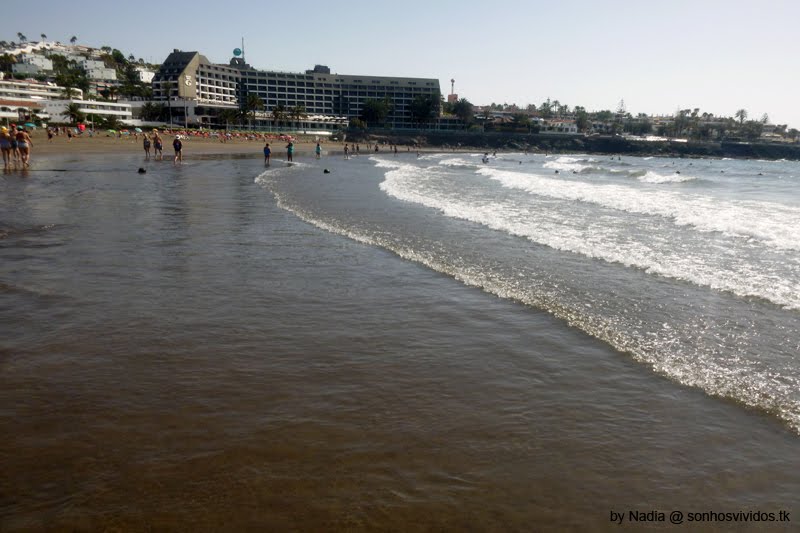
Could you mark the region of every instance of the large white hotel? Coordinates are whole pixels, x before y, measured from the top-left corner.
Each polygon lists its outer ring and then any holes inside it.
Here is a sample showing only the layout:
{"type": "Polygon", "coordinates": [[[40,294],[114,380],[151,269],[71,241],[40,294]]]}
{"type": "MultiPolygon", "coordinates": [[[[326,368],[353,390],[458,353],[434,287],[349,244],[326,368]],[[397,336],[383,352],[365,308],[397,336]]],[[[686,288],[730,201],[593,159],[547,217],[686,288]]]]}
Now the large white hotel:
{"type": "Polygon", "coordinates": [[[255,127],[265,127],[270,125],[272,110],[281,105],[288,111],[296,107],[302,107],[306,115],[304,121],[311,127],[332,123],[346,125],[349,119],[361,116],[365,101],[387,99],[390,103],[390,112],[386,122],[394,129],[416,128],[411,111],[412,103],[417,96],[433,96],[439,102],[440,88],[438,79],[333,74],[328,67],[318,65],[314,69],[301,73],[256,70],[236,56],[228,65],[213,64],[200,53],[175,50],[166,59],[153,79],[154,100],[170,101],[174,121],[192,126],[220,126],[218,115],[221,109],[238,109],[249,95],[257,95],[264,104],[264,111],[257,114],[255,127]]]}

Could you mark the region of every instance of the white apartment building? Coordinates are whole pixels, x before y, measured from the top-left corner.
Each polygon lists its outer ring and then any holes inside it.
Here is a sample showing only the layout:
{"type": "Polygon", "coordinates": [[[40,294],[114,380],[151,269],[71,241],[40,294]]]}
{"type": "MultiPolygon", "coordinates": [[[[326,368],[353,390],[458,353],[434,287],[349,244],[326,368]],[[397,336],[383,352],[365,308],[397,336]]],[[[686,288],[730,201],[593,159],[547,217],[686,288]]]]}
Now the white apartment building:
{"type": "Polygon", "coordinates": [[[68,100],[53,100],[44,102],[44,107],[54,122],[68,123],[70,120],[66,113],[70,104],[77,104],[81,112],[86,115],[89,121],[92,122],[94,117],[104,117],[113,116],[122,121],[130,121],[132,117],[131,105],[127,103],[99,101],[76,99],[68,100]]]}
{"type": "Polygon", "coordinates": [[[92,80],[115,81],[116,79],[116,70],[112,68],[107,68],[103,61],[88,59],[84,59],[80,64],[82,69],[86,72],[87,77],[92,80]]]}
{"type": "MultiPolygon", "coordinates": [[[[20,117],[27,116],[34,114],[45,120],[50,118],[45,105],[47,101],[60,99],[64,97],[65,88],[52,83],[29,80],[17,80],[5,79],[0,81],[0,119],[7,121],[20,120],[20,117]]],[[[84,97],[82,91],[74,88],[71,93],[78,98],[84,97]]]]}
{"type": "Polygon", "coordinates": [[[152,83],[153,79],[155,75],[155,72],[144,67],[140,66],[136,66],[135,69],[138,72],[140,81],[144,83],[152,83]]]}

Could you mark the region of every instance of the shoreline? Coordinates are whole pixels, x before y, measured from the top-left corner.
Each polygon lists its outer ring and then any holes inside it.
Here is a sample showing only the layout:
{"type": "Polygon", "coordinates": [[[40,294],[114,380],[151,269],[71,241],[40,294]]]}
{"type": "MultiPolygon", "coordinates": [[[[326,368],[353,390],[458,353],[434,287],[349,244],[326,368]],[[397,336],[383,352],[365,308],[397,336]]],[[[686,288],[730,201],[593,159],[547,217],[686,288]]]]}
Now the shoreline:
{"type": "MultiPolygon", "coordinates": [[[[347,144],[388,143],[386,148],[377,153],[384,154],[390,153],[388,146],[396,143],[399,153],[465,153],[486,152],[515,153],[527,151],[531,155],[584,153],[594,155],[706,159],[791,159],[788,153],[767,154],[761,153],[715,153],[709,149],[720,144],[672,143],[642,143],[613,138],[555,139],[548,141],[555,143],[546,148],[526,143],[522,145],[483,146],[463,143],[454,145],[438,142],[443,139],[418,139],[425,142],[411,147],[408,136],[403,138],[388,135],[372,139],[347,140],[347,144]],[[599,145],[589,145],[591,139],[599,145]],[[669,144],[668,150],[661,144],[669,144]]],[[[141,137],[126,136],[119,138],[103,133],[93,137],[75,136],[70,140],[62,134],[48,141],[45,130],[37,129],[31,133],[33,144],[31,154],[34,166],[38,156],[81,154],[128,154],[139,153],[144,157],[141,137]]],[[[205,155],[242,155],[249,154],[255,157],[263,157],[263,140],[235,138],[222,143],[216,138],[190,137],[183,138],[184,158],[191,158],[192,154],[205,155]]],[[[306,138],[294,139],[296,155],[313,158],[316,141],[306,138]]],[[[766,147],[770,150],[795,152],[800,160],[800,146],[730,144],[741,151],[752,150],[756,147],[766,147]]],[[[320,139],[323,154],[342,156],[345,142],[320,139]]],[[[285,140],[274,139],[270,141],[274,160],[285,159],[285,140]]],[[[164,158],[172,158],[174,154],[171,145],[174,134],[161,132],[164,139],[164,158]]],[[[360,155],[371,155],[375,153],[371,150],[362,150],[360,155]]]]}

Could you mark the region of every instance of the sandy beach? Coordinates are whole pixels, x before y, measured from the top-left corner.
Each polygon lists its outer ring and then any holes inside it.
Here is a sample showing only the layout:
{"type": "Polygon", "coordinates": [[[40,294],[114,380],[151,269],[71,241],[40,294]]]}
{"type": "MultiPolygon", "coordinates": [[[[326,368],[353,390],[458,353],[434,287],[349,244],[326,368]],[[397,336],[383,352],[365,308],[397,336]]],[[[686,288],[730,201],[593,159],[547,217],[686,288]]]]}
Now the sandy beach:
{"type": "MultiPolygon", "coordinates": [[[[105,132],[98,133],[91,137],[87,134],[70,138],[62,134],[48,141],[45,130],[38,129],[31,134],[33,144],[32,159],[35,163],[36,155],[79,154],[131,154],[139,152],[144,155],[142,135],[126,135],[119,138],[105,132]]],[[[194,154],[212,155],[217,154],[246,154],[251,153],[255,156],[261,155],[264,144],[263,140],[251,140],[236,137],[224,143],[214,138],[182,136],[184,159],[190,158],[194,154]]],[[[295,141],[295,153],[302,157],[313,156],[315,141],[311,138],[300,138],[295,141]]],[[[279,139],[270,139],[273,157],[285,156],[286,141],[279,139]]],[[[164,143],[164,157],[173,157],[172,141],[176,135],[168,133],[161,133],[164,143]]],[[[341,144],[325,140],[320,140],[325,150],[341,149],[341,144]]]]}

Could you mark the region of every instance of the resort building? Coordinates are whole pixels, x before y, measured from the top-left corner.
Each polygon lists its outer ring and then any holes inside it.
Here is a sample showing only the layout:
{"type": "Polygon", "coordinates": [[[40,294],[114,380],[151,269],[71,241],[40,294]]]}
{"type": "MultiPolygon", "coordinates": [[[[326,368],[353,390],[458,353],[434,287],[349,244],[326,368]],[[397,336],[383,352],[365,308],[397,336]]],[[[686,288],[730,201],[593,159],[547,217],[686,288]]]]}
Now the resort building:
{"type": "Polygon", "coordinates": [[[116,81],[116,70],[113,68],[108,68],[103,61],[88,59],[83,59],[80,64],[81,67],[86,74],[88,79],[100,81],[116,81]]]}
{"type": "MultiPolygon", "coordinates": [[[[65,88],[52,83],[29,80],[20,80],[2,79],[0,83],[0,120],[9,121],[29,120],[34,114],[45,120],[49,118],[44,102],[64,98],[65,88]]],[[[83,93],[80,89],[72,89],[72,94],[82,99],[83,93]]]]}
{"type": "Polygon", "coordinates": [[[131,105],[127,103],[89,100],[75,99],[67,100],[53,100],[43,102],[43,106],[53,122],[60,123],[69,123],[70,119],[67,114],[67,110],[70,104],[77,104],[79,109],[87,118],[87,123],[92,124],[97,117],[107,118],[112,116],[121,121],[126,122],[132,120],[132,114],[131,105]]]}
{"type": "Polygon", "coordinates": [[[294,119],[288,118],[284,122],[295,124],[296,129],[330,128],[332,124],[340,125],[360,116],[367,100],[386,100],[390,111],[386,123],[394,128],[415,128],[411,108],[416,97],[433,95],[438,103],[440,96],[439,83],[437,79],[392,77],[367,75],[347,75],[332,73],[328,67],[319,65],[302,73],[257,70],[235,56],[228,65],[211,64],[206,57],[198,53],[175,50],[164,62],[153,80],[154,99],[176,101],[179,116],[182,108],[187,113],[181,122],[191,125],[218,126],[224,125],[219,112],[225,109],[242,109],[253,94],[259,98],[264,108],[253,114],[255,121],[251,126],[260,129],[273,127],[273,111],[277,108],[290,117],[294,109],[294,119]]]}
{"type": "Polygon", "coordinates": [[[11,66],[14,73],[23,74],[34,75],[46,72],[51,72],[53,69],[53,64],[51,60],[42,55],[31,53],[21,54],[18,58],[18,63],[11,66]]]}

